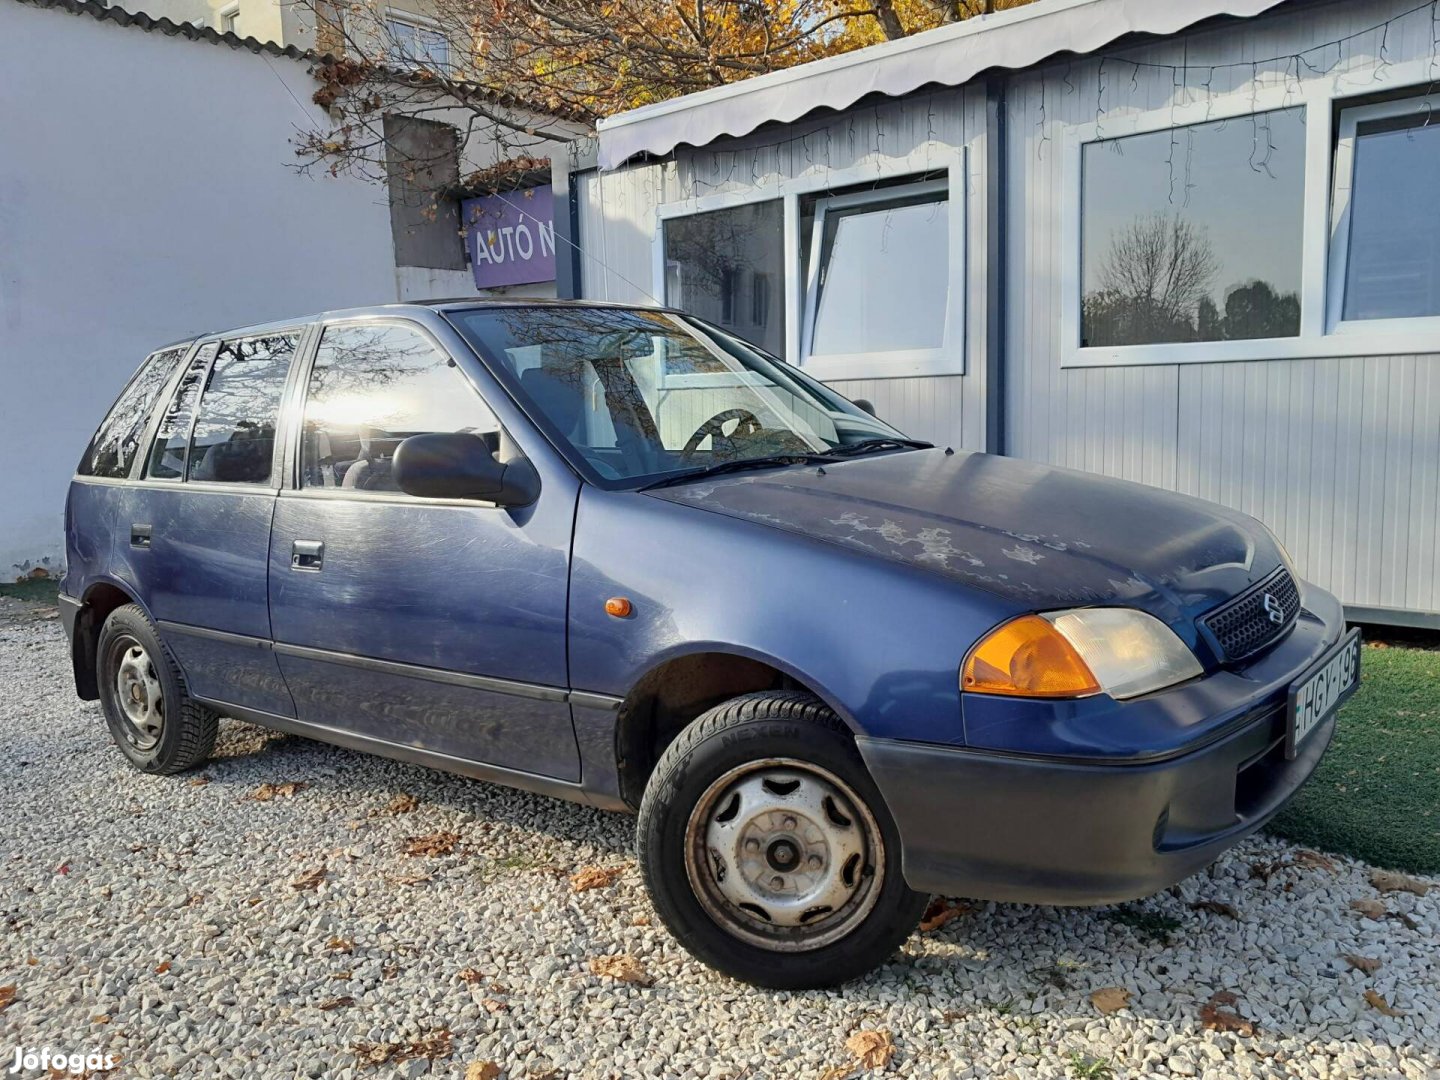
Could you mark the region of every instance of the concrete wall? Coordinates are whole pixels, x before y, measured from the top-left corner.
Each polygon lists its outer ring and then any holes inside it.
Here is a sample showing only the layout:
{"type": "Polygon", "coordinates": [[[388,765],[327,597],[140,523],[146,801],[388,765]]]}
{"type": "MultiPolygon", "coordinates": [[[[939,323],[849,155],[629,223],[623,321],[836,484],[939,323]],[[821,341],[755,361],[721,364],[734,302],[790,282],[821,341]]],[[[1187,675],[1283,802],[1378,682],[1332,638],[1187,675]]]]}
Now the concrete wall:
{"type": "Polygon", "coordinates": [[[47,559],[57,567],[63,550],[62,513],[67,483],[91,434],[132,370],[153,347],[195,332],[343,306],[384,302],[397,296],[388,212],[383,189],[356,180],[297,175],[293,131],[325,121],[310,99],[315,85],[303,63],[202,42],[194,42],[13,2],[0,2],[0,256],[0,462],[0,577],[9,578],[47,559]]]}

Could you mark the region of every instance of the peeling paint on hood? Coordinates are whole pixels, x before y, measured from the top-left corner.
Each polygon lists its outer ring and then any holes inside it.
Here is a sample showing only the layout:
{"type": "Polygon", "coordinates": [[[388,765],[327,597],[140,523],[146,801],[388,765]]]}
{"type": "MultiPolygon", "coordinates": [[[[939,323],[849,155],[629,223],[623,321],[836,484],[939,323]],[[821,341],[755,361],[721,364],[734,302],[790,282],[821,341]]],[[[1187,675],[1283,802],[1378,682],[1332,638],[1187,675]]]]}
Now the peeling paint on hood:
{"type": "Polygon", "coordinates": [[[1277,547],[1264,528],[1248,516],[1206,501],[1134,483],[1016,459],[977,453],[946,453],[938,449],[879,455],[818,468],[805,466],[730,475],[650,491],[652,496],[784,530],[923,569],[995,593],[1033,610],[1085,605],[1126,604],[1145,609],[1172,623],[1216,605],[1274,570],[1281,563],[1277,547]]]}

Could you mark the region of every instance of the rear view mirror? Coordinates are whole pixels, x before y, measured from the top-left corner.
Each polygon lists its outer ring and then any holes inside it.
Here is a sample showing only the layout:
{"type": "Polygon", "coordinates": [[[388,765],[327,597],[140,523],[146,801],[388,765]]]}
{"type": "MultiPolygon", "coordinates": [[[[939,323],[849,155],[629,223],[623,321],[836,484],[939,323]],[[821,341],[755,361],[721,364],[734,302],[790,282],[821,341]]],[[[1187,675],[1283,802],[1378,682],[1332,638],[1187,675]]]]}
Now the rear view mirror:
{"type": "Polygon", "coordinates": [[[538,497],[539,483],[533,467],[523,459],[504,464],[497,462],[485,440],[471,433],[432,433],[412,436],[402,441],[396,449],[393,460],[393,476],[400,489],[410,495],[428,498],[482,499],[504,506],[527,506],[538,497]]]}
{"type": "Polygon", "coordinates": [[[868,399],[852,399],[852,404],[873,417],[877,417],[875,406],[868,399]]]}

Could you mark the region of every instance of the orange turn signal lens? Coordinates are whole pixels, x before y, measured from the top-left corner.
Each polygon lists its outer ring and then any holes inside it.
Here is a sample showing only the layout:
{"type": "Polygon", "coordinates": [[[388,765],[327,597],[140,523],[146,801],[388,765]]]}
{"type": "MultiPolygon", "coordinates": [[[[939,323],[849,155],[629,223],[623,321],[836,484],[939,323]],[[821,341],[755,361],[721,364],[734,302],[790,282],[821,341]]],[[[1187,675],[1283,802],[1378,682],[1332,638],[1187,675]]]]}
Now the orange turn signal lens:
{"type": "Polygon", "coordinates": [[[1049,620],[1035,615],[1027,615],[1005,623],[980,640],[967,656],[962,673],[962,689],[975,692],[1037,697],[1077,697],[1100,692],[1101,688],[1094,674],[1072,645],[1049,620]]]}
{"type": "Polygon", "coordinates": [[[616,618],[626,618],[632,613],[633,606],[630,600],[624,597],[611,597],[605,601],[604,607],[607,614],[616,618]]]}

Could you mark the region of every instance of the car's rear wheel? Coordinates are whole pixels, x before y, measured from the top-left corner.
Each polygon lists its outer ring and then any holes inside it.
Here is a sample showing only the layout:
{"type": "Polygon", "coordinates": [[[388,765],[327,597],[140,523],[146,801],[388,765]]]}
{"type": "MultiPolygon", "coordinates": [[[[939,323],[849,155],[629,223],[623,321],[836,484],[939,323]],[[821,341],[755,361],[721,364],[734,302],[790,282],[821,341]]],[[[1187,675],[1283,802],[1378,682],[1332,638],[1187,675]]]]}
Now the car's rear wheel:
{"type": "Polygon", "coordinates": [[[642,872],[660,916],[682,945],[704,962],[743,981],[769,987],[793,989],[834,985],[865,973],[885,961],[918,923],[927,897],[908,888],[901,874],[899,835],[847,729],[819,699],[801,692],[766,692],[738,697],[703,714],[665,750],[646,788],[637,828],[642,872]]]}
{"type": "Polygon", "coordinates": [[[120,607],[111,613],[101,629],[96,652],[97,680],[102,706],[113,740],[130,762],[143,771],[166,774],[182,772],[206,761],[214,745],[218,724],[218,715],[189,697],[181,672],[143,611],[134,604],[120,607]]]}

